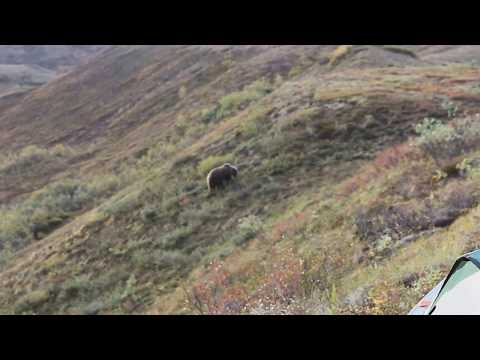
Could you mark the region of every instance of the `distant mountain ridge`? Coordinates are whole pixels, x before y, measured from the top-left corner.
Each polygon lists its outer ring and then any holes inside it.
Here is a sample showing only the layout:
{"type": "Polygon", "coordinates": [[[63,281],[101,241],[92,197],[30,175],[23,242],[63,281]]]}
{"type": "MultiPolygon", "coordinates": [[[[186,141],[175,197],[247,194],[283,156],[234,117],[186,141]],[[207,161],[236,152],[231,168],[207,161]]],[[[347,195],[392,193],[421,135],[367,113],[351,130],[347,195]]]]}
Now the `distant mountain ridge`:
{"type": "Polygon", "coordinates": [[[99,45],[0,45],[0,97],[17,93],[22,93],[38,86],[45,84],[55,78],[60,74],[70,70],[75,66],[85,61],[95,54],[107,48],[109,46],[99,45]]]}
{"type": "Polygon", "coordinates": [[[5,64],[18,65],[22,64],[27,65],[38,65],[48,69],[57,71],[63,67],[67,67],[76,65],[83,60],[96,53],[103,50],[109,46],[105,45],[2,45],[0,48],[0,64],[5,64]]]}

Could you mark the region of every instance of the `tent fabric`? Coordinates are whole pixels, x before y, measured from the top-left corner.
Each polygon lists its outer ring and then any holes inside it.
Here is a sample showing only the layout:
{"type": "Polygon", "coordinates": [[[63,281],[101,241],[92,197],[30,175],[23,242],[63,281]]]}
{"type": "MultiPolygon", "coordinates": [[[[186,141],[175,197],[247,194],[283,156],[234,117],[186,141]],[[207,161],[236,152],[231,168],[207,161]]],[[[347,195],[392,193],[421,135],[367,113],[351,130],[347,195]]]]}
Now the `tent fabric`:
{"type": "Polygon", "coordinates": [[[409,313],[409,315],[468,315],[480,315],[480,250],[476,250],[461,257],[456,261],[447,277],[438,283],[409,313]]]}
{"type": "Polygon", "coordinates": [[[468,259],[473,262],[480,268],[480,250],[476,250],[478,251],[475,251],[464,256],[468,259]]]}
{"type": "Polygon", "coordinates": [[[472,262],[466,262],[464,267],[456,272],[451,278],[449,284],[443,289],[449,288],[444,292],[440,294],[437,301],[432,315],[480,315],[480,271],[472,262]]]}
{"type": "Polygon", "coordinates": [[[450,273],[446,279],[439,293],[431,307],[430,314],[434,315],[449,314],[480,314],[480,251],[475,251],[464,256],[457,260],[450,273]]]}
{"type": "Polygon", "coordinates": [[[438,295],[438,299],[439,299],[451,290],[468,277],[474,274],[480,270],[471,262],[467,260],[462,260],[458,265],[438,295]]]}
{"type": "Polygon", "coordinates": [[[410,311],[408,315],[425,315],[430,307],[432,303],[436,298],[442,287],[445,280],[446,279],[443,279],[410,311]]]}

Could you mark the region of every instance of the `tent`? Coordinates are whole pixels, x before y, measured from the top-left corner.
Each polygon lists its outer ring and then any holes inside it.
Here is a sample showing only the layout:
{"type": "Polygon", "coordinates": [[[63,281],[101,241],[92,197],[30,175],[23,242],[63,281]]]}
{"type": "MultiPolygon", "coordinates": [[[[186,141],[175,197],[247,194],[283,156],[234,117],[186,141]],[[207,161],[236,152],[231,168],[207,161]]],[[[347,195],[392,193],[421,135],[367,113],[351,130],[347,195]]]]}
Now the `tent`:
{"type": "Polygon", "coordinates": [[[460,257],[455,263],[447,277],[443,280],[431,291],[420,302],[410,313],[410,315],[480,315],[480,249],[460,257]]]}

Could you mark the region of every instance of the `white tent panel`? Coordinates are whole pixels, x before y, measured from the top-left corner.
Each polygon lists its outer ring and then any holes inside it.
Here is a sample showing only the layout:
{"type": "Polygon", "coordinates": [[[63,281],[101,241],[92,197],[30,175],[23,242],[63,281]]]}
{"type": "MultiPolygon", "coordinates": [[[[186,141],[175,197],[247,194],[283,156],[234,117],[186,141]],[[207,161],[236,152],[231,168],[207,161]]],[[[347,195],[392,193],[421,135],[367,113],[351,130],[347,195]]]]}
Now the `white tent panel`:
{"type": "Polygon", "coordinates": [[[439,299],[436,305],[436,309],[432,315],[480,315],[480,270],[474,274],[466,278],[445,294],[439,299]]]}

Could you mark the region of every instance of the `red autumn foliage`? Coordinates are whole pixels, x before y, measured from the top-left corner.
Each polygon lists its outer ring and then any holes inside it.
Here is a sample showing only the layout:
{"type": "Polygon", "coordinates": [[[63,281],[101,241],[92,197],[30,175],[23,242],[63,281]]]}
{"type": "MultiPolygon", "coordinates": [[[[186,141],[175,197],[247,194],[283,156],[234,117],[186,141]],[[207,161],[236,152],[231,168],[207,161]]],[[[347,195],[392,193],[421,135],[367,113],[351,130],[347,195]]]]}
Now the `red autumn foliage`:
{"type": "Polygon", "coordinates": [[[188,196],[184,195],[179,198],[179,202],[180,206],[187,206],[190,202],[190,198],[188,196]]]}
{"type": "Polygon", "coordinates": [[[402,162],[408,160],[413,161],[417,161],[422,158],[422,154],[420,150],[416,147],[407,143],[397,145],[386,149],[378,153],[374,161],[374,165],[382,169],[388,170],[396,167],[402,162]]]}
{"type": "Polygon", "coordinates": [[[404,143],[386,149],[378,153],[372,163],[366,165],[360,169],[358,173],[344,182],[341,186],[339,196],[347,196],[366,185],[375,178],[377,178],[386,172],[398,166],[403,162],[408,161],[418,161],[425,157],[424,153],[419,148],[408,143],[404,143]]]}
{"type": "Polygon", "coordinates": [[[271,233],[271,239],[275,242],[282,240],[286,237],[290,237],[295,235],[299,230],[303,228],[308,221],[308,217],[305,212],[301,212],[296,214],[293,216],[286,219],[283,219],[277,222],[273,227],[271,233]]]}
{"type": "Polygon", "coordinates": [[[247,298],[247,294],[243,288],[232,284],[232,273],[227,270],[222,262],[215,261],[211,263],[204,278],[193,286],[188,296],[187,305],[192,309],[201,314],[217,315],[226,314],[239,314],[245,306],[247,298]]]}
{"type": "Polygon", "coordinates": [[[292,249],[288,249],[278,255],[274,253],[273,256],[275,259],[270,268],[266,270],[260,286],[257,288],[248,305],[250,309],[258,307],[262,307],[266,309],[287,307],[291,305],[298,299],[304,295],[304,285],[306,270],[304,266],[304,261],[295,254],[292,249]]]}
{"type": "Polygon", "coordinates": [[[304,262],[291,248],[278,253],[272,250],[272,256],[267,267],[257,266],[248,277],[257,279],[258,286],[249,293],[243,284],[235,283],[233,274],[224,268],[224,264],[220,262],[213,262],[201,280],[194,284],[188,295],[187,306],[192,310],[202,314],[216,315],[225,314],[230,315],[248,313],[258,308],[268,311],[274,308],[288,309],[288,313],[301,313],[301,309],[295,307],[296,300],[302,298],[305,292],[305,277],[306,271],[304,262]]]}

